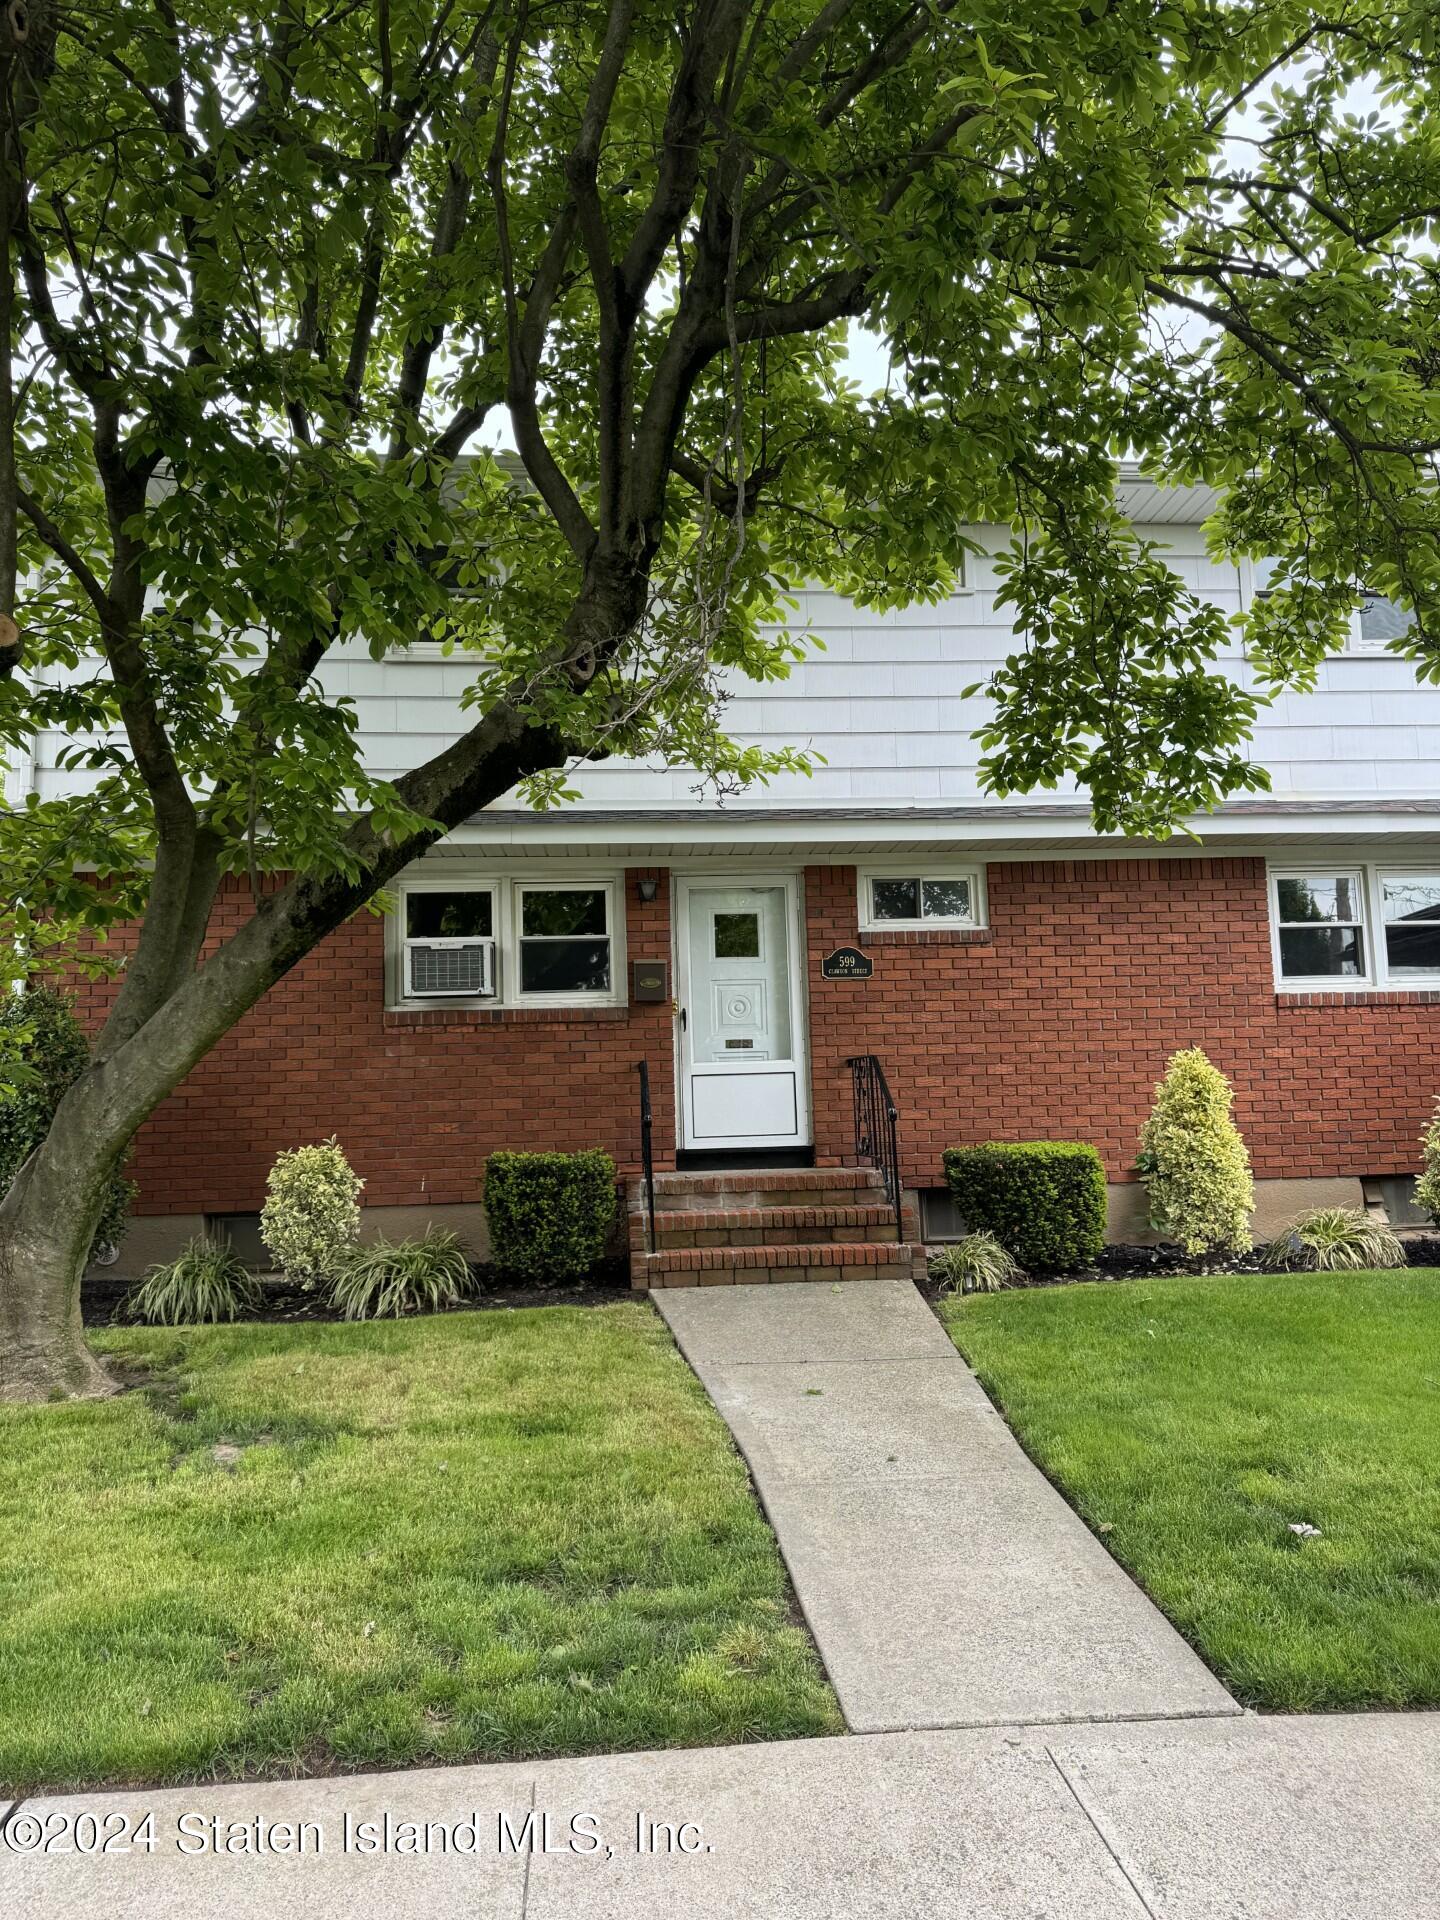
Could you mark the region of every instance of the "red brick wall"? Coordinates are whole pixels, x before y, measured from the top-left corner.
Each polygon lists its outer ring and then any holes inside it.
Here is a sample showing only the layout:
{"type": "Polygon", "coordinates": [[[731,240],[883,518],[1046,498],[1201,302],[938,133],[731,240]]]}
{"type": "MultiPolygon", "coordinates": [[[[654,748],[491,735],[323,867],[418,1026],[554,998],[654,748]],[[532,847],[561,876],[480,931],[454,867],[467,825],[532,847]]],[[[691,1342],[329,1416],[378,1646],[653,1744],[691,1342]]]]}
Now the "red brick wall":
{"type": "MultiPolygon", "coordinates": [[[[1200,1044],[1236,1085],[1236,1113],[1261,1178],[1412,1171],[1418,1133],[1440,1084],[1440,995],[1277,996],[1273,984],[1262,861],[1207,858],[990,865],[988,935],[858,935],[854,867],[807,868],[808,966],[816,1154],[822,1165],[844,1161],[852,1143],[847,1055],[877,1052],[901,1108],[907,1180],[938,1185],[944,1147],[989,1138],[1080,1138],[1097,1144],[1112,1178],[1125,1176],[1165,1058],[1178,1047],[1200,1044]],[[870,981],[823,981],[819,961],[833,946],[860,943],[876,963],[870,981]]],[[[496,1147],[607,1147],[625,1169],[638,1160],[636,1059],[650,1060],[659,1164],[672,1163],[674,1136],[672,1021],[667,1005],[589,1011],[385,1013],[382,921],[365,914],[338,931],[300,965],[214,1050],[140,1133],[134,1163],[144,1213],[254,1210],[277,1151],[336,1132],[365,1180],[369,1204],[441,1205],[478,1199],[484,1157],[496,1147]]],[[[670,955],[667,876],[654,904],[640,903],[633,871],[625,882],[628,959],[670,955]]],[[[248,893],[238,884],[221,901],[217,933],[249,913],[248,893]]],[[[110,988],[85,989],[97,1016],[110,988]]]]}
{"type": "MultiPolygon", "coordinates": [[[[484,1160],[491,1150],[606,1147],[624,1168],[639,1161],[637,1059],[650,1060],[657,1146],[669,1162],[674,1129],[670,1010],[667,1004],[590,1010],[386,1013],[384,1002],[384,927],[380,917],[363,913],[330,936],[271,991],[206,1058],[140,1131],[131,1170],[140,1186],[139,1213],[254,1211],[263,1202],[265,1177],[279,1150],[336,1134],[366,1185],[365,1204],[440,1205],[478,1200],[484,1160]]],[[[640,902],[633,872],[625,879],[628,960],[669,955],[669,892],[664,874],[655,903],[640,902]]],[[[237,882],[223,896],[213,922],[219,938],[250,915],[249,889],[237,882]]],[[[114,987],[83,990],[96,1018],[114,987]]]]}
{"type": "Polygon", "coordinates": [[[989,1139],[1068,1138],[1094,1142],[1112,1179],[1126,1175],[1166,1057],[1180,1046],[1201,1045],[1236,1087],[1235,1113],[1260,1178],[1376,1174],[1415,1170],[1418,1134],[1440,1085],[1440,993],[1336,997],[1275,994],[1263,862],[1229,857],[989,865],[989,937],[931,933],[858,936],[854,867],[808,868],[809,980],[817,1156],[825,1163],[846,1157],[852,1133],[845,1055],[871,1050],[880,1057],[903,1118],[902,1145],[908,1180],[936,1185],[944,1147],[989,1139]],[[864,944],[875,962],[870,981],[824,981],[819,960],[831,947],[864,944]]]}

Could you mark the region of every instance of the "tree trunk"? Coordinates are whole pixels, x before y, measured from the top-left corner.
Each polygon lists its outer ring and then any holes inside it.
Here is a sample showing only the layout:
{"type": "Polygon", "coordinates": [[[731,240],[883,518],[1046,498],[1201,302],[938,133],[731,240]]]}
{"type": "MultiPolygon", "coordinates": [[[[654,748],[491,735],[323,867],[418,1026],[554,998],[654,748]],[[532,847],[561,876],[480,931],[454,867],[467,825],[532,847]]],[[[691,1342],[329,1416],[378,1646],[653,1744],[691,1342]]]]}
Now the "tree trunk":
{"type": "Polygon", "coordinates": [[[115,1382],[89,1350],[83,1337],[80,1302],[81,1280],[109,1178],[118,1155],[96,1139],[77,1152],[69,1142],[50,1138],[25,1162],[0,1207],[0,1400],[31,1401],[102,1396],[115,1390],[115,1382]]]}

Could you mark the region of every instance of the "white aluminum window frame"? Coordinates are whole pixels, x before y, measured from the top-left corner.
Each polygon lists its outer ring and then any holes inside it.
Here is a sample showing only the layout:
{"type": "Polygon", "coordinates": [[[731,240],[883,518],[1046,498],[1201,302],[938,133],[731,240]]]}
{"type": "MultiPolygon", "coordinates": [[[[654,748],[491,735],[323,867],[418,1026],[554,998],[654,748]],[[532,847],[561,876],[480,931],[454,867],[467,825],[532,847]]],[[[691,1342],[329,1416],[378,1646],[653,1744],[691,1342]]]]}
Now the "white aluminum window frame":
{"type": "Polygon", "coordinates": [[[1384,882],[1412,877],[1440,878],[1440,861],[1388,860],[1355,861],[1352,854],[1329,858],[1322,852],[1316,857],[1271,864],[1266,878],[1275,988],[1278,992],[1331,993],[1427,991],[1440,986],[1440,972],[1392,971],[1389,964],[1384,905],[1384,882]],[[1318,875],[1350,878],[1358,883],[1365,972],[1353,975],[1297,976],[1282,972],[1278,884],[1284,878],[1304,878],[1318,875]]]}
{"type": "Polygon", "coordinates": [[[594,1006],[616,1004],[618,975],[615,932],[617,916],[614,882],[593,878],[567,878],[519,878],[513,883],[511,923],[513,944],[506,949],[512,959],[514,1004],[531,1006],[562,1005],[594,1006]],[[554,942],[582,939],[599,939],[599,935],[526,935],[523,930],[523,902],[526,894],[551,892],[601,893],[604,897],[606,929],[604,937],[609,948],[610,987],[590,990],[573,989],[556,992],[524,991],[521,986],[521,948],[523,942],[554,942]]]}
{"type": "MultiPolygon", "coordinates": [[[[1335,659],[1355,658],[1370,659],[1388,654],[1390,650],[1390,641],[1369,641],[1364,638],[1362,630],[1362,608],[1357,606],[1350,615],[1346,643],[1342,651],[1329,657],[1335,659]]],[[[1247,612],[1257,599],[1262,597],[1267,589],[1257,581],[1257,567],[1261,564],[1252,558],[1246,557],[1239,563],[1242,586],[1242,609],[1247,612]]]]}
{"type": "Polygon", "coordinates": [[[509,873],[457,863],[455,872],[419,872],[402,878],[395,887],[395,910],[387,915],[386,966],[386,1007],[392,1011],[499,1010],[530,1008],[601,1008],[627,1005],[624,876],[613,869],[567,868],[548,871],[531,866],[509,873]],[[520,987],[521,900],[523,891],[603,891],[610,953],[610,988],[597,991],[523,992],[520,987]],[[488,995],[412,995],[407,992],[406,958],[409,895],[422,893],[486,892],[490,893],[495,992],[488,995]]]}
{"type": "Polygon", "coordinates": [[[401,1003],[414,1006],[493,1005],[498,1000],[500,971],[499,906],[496,887],[491,883],[466,879],[409,884],[402,888],[395,917],[399,931],[397,996],[401,1003]],[[447,944],[452,936],[410,936],[408,903],[411,896],[425,893],[482,893],[489,896],[491,928],[490,935],[468,937],[477,941],[486,939],[492,947],[492,988],[491,992],[460,995],[414,993],[411,988],[411,951],[414,947],[447,944]]]}
{"type": "Polygon", "coordinates": [[[1304,991],[1351,992],[1376,985],[1376,954],[1373,936],[1373,904],[1370,899],[1368,875],[1364,866],[1350,861],[1333,861],[1322,858],[1272,867],[1267,878],[1274,978],[1281,991],[1304,991]],[[1346,927],[1355,926],[1359,930],[1364,966],[1361,972],[1353,974],[1296,975],[1283,972],[1281,930],[1302,925],[1346,927]],[[1284,880],[1307,880],[1318,877],[1335,880],[1348,879],[1354,884],[1359,920],[1309,923],[1281,921],[1278,889],[1284,880]]]}
{"type": "MultiPolygon", "coordinates": [[[[1386,985],[1400,992],[1409,987],[1425,989],[1440,985],[1440,969],[1391,971],[1386,931],[1391,924],[1401,925],[1406,923],[1386,919],[1384,889],[1386,881],[1402,881],[1408,878],[1425,878],[1440,881],[1440,859],[1427,865],[1408,863],[1397,865],[1375,863],[1369,876],[1373,885],[1376,964],[1386,985]]],[[[1433,919],[1419,924],[1440,924],[1440,911],[1433,919]]]]}
{"type": "Polygon", "coordinates": [[[899,861],[868,865],[858,870],[858,925],[861,931],[877,933],[913,931],[980,930],[988,926],[983,867],[976,866],[899,861]],[[923,909],[923,882],[968,882],[972,910],[968,916],[934,915],[906,919],[878,918],[873,911],[873,885],[874,881],[915,879],[923,909]]]}

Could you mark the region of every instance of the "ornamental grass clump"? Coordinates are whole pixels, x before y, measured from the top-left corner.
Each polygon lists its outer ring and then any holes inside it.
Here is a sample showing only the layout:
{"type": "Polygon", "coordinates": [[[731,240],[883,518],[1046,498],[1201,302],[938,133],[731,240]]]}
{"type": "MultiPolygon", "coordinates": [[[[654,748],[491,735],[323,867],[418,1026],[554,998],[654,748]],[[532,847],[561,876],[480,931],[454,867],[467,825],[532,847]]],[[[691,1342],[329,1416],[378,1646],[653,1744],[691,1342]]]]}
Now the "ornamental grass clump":
{"type": "Polygon", "coordinates": [[[330,1284],[330,1302],[348,1320],[363,1320],[438,1312],[459,1303],[471,1289],[472,1277],[469,1262],[456,1233],[429,1228],[423,1237],[392,1243],[381,1240],[348,1253],[330,1284]]]}
{"type": "Polygon", "coordinates": [[[1233,1095],[1229,1082],[1198,1047],[1175,1052],[1157,1089],[1154,1107],[1141,1132],[1137,1168],[1147,1189],[1152,1227],[1167,1240],[1177,1242],[1187,1254],[1242,1253],[1250,1250],[1254,1191],[1247,1149],[1231,1117],[1233,1095]]]}
{"type": "Polygon", "coordinates": [[[1331,1207],[1314,1209],[1304,1214],[1265,1248],[1265,1266],[1277,1270],[1297,1269],[1309,1271],[1358,1271],[1405,1267],[1408,1261],[1403,1244],[1387,1224],[1373,1219],[1361,1208],[1331,1207]]]}
{"type": "Polygon", "coordinates": [[[233,1321],[260,1305],[260,1285],[228,1243],[201,1234],[194,1237],[174,1260],[152,1267],[124,1299],[120,1315],[127,1320],[158,1326],[199,1325],[233,1321]]]}
{"type": "Polygon", "coordinates": [[[360,1223],[359,1196],[365,1183],[352,1170],[334,1135],[328,1141],[280,1153],[267,1179],[267,1198],[261,1213],[261,1237],[275,1262],[289,1280],[307,1290],[336,1276],[357,1243],[360,1223]]]}
{"type": "Polygon", "coordinates": [[[978,1292],[994,1293],[1012,1285],[1024,1277],[1024,1270],[992,1233],[975,1231],[931,1255],[928,1265],[929,1274],[945,1291],[966,1294],[978,1292]]]}

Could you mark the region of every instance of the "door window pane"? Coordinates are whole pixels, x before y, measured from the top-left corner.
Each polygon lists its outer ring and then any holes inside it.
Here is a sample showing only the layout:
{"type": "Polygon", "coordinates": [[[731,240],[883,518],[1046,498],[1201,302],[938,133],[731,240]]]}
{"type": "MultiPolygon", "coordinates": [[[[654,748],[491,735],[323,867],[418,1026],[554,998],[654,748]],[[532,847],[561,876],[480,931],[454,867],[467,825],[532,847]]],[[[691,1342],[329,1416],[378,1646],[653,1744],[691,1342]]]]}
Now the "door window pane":
{"type": "Polygon", "coordinates": [[[714,953],[716,958],[758,958],[760,953],[759,917],[757,913],[739,912],[717,912],[714,917],[714,953]]]}
{"type": "Polygon", "coordinates": [[[971,915],[970,884],[966,879],[942,880],[925,879],[922,883],[922,898],[923,916],[927,918],[939,917],[961,919],[968,919],[971,915]]]}
{"type": "Polygon", "coordinates": [[[874,918],[878,921],[916,919],[920,918],[919,882],[915,879],[887,879],[872,880],[872,901],[874,918]]]}
{"type": "Polygon", "coordinates": [[[461,938],[490,937],[493,931],[492,893],[487,890],[410,892],[406,893],[406,937],[412,939],[461,938]]]}

